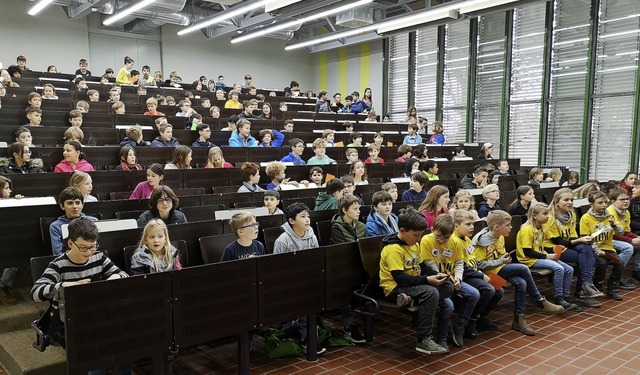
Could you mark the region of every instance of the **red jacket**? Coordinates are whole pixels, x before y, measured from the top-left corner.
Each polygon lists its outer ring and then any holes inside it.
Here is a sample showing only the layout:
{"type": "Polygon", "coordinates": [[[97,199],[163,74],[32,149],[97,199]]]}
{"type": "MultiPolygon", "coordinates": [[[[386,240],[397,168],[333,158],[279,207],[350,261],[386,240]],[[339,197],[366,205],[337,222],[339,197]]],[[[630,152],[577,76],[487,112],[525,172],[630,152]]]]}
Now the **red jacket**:
{"type": "Polygon", "coordinates": [[[54,172],[70,172],[79,171],[88,172],[95,171],[95,169],[90,163],[83,159],[81,159],[75,165],[68,162],[64,160],[57,164],[54,169],[54,172]]]}

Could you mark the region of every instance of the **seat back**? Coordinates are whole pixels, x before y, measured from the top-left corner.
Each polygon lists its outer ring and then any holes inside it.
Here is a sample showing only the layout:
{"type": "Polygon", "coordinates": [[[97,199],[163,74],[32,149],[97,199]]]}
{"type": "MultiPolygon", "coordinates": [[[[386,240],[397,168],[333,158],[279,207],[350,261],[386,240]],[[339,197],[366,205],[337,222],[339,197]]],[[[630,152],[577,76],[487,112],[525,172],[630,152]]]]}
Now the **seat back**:
{"type": "Polygon", "coordinates": [[[131,195],[132,192],[128,191],[121,191],[119,192],[110,192],[109,194],[110,200],[122,200],[129,199],[131,195]]]}
{"type": "Polygon", "coordinates": [[[274,249],[274,245],[276,240],[284,231],[281,227],[273,227],[271,228],[264,228],[263,231],[265,250],[266,254],[272,254],[274,249]]]}
{"type": "Polygon", "coordinates": [[[212,205],[201,206],[185,207],[181,207],[181,211],[186,217],[189,222],[203,221],[210,220],[215,220],[215,212],[219,210],[225,210],[224,204],[216,204],[212,205]]]}
{"type": "Polygon", "coordinates": [[[358,247],[363,267],[368,276],[369,279],[363,291],[365,295],[380,297],[381,289],[379,285],[380,281],[379,273],[380,269],[381,252],[384,246],[382,242],[383,236],[363,238],[358,240],[358,247]]]}
{"type": "Polygon", "coordinates": [[[199,240],[201,251],[202,256],[205,264],[218,263],[224,253],[225,248],[231,243],[236,240],[236,235],[232,233],[227,234],[211,236],[201,237],[200,236],[199,240]]]}
{"type": "Polygon", "coordinates": [[[512,216],[512,229],[509,235],[505,239],[505,248],[508,252],[516,249],[517,246],[516,243],[517,234],[521,227],[523,223],[522,216],[512,216]]]}
{"type": "Polygon", "coordinates": [[[330,220],[324,220],[316,222],[317,233],[316,232],[320,246],[326,246],[330,244],[331,235],[332,221],[330,220]]]}
{"type": "Polygon", "coordinates": [[[48,256],[34,257],[30,259],[31,273],[34,284],[43,274],[50,262],[54,260],[57,257],[54,255],[50,255],[48,256]]]}
{"type": "Polygon", "coordinates": [[[118,220],[135,219],[137,220],[140,216],[141,214],[145,212],[145,210],[134,210],[132,211],[120,211],[116,212],[116,217],[118,220]]]}

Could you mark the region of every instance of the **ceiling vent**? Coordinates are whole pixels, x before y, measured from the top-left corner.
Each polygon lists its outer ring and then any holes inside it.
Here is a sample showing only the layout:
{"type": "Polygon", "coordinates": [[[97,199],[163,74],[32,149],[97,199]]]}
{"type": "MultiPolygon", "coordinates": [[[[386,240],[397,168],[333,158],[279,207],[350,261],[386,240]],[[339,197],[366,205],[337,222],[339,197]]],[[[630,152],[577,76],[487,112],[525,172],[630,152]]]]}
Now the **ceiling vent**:
{"type": "Polygon", "coordinates": [[[223,5],[227,5],[227,6],[236,4],[242,1],[243,0],[202,0],[204,1],[212,3],[215,3],[223,5]]]}
{"type": "Polygon", "coordinates": [[[357,28],[373,24],[374,19],[373,12],[373,7],[359,7],[337,15],[335,24],[339,26],[350,28],[357,28]]]}

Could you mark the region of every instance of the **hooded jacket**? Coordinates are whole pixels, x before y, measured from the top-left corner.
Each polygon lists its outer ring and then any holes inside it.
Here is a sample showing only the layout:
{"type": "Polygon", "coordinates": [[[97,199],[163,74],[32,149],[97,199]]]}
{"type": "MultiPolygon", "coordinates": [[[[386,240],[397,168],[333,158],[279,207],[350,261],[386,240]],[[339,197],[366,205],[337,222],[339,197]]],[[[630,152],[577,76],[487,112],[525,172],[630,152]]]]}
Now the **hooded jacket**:
{"type": "Polygon", "coordinates": [[[366,234],[368,237],[373,236],[388,235],[392,234],[397,233],[398,229],[397,226],[398,218],[396,214],[390,213],[388,220],[389,223],[385,223],[383,219],[378,215],[375,210],[371,210],[367,218],[366,227],[366,234]],[[394,222],[395,226],[391,223],[389,222],[394,222]]]}
{"type": "Polygon", "coordinates": [[[280,227],[285,231],[276,240],[274,246],[274,254],[285,253],[320,247],[319,246],[317,239],[311,227],[307,228],[303,236],[299,237],[294,231],[289,223],[285,223],[280,227]]]}
{"type": "Polygon", "coordinates": [[[339,204],[339,200],[334,196],[325,192],[320,192],[316,198],[314,211],[326,210],[331,209],[336,209],[339,204]]]}
{"type": "Polygon", "coordinates": [[[179,250],[172,246],[171,247],[171,252],[173,261],[172,264],[168,265],[162,260],[159,265],[154,263],[152,254],[150,250],[144,247],[138,248],[131,258],[131,275],[138,275],[155,273],[172,270],[177,270],[182,269],[180,262],[179,250]]]}
{"type": "Polygon", "coordinates": [[[55,173],[64,172],[73,172],[77,171],[90,172],[95,171],[95,168],[88,162],[84,159],[80,159],[76,165],[72,164],[64,160],[63,160],[55,166],[54,171],[55,173]]]}
{"type": "Polygon", "coordinates": [[[463,189],[478,189],[479,187],[475,184],[473,175],[466,175],[460,182],[460,188],[463,189]]]}
{"type": "Polygon", "coordinates": [[[245,140],[239,135],[237,130],[236,130],[232,132],[231,137],[230,137],[228,142],[230,147],[257,147],[258,145],[257,141],[251,136],[249,136],[246,140],[246,146],[245,144],[245,140]]]}
{"type": "Polygon", "coordinates": [[[484,217],[488,216],[489,212],[496,210],[501,210],[501,208],[498,203],[497,200],[494,206],[490,206],[486,201],[484,201],[479,203],[478,214],[480,218],[484,218],[484,217]]]}
{"type": "Polygon", "coordinates": [[[504,251],[504,238],[496,238],[491,235],[489,228],[485,227],[473,237],[472,244],[477,252],[479,247],[484,248],[486,250],[477,253],[478,268],[486,272],[487,271],[497,273],[501,269],[504,264],[502,259],[500,258],[504,253],[500,251],[500,246],[504,251]],[[496,244],[493,256],[487,253],[486,249],[488,246],[496,244]]]}
{"type": "Polygon", "coordinates": [[[33,159],[21,167],[16,164],[14,160],[7,158],[0,158],[0,174],[4,174],[19,173],[23,174],[40,173],[45,173],[42,169],[42,159],[33,159]]]}
{"type": "Polygon", "coordinates": [[[144,147],[151,146],[151,142],[142,140],[139,142],[136,141],[128,138],[126,136],[120,144],[121,147],[127,146],[136,147],[144,147]]]}
{"type": "Polygon", "coordinates": [[[330,244],[338,244],[348,242],[354,242],[362,238],[366,237],[366,229],[365,224],[357,220],[354,225],[348,223],[344,220],[344,216],[340,214],[336,214],[332,220],[331,233],[330,244]]]}

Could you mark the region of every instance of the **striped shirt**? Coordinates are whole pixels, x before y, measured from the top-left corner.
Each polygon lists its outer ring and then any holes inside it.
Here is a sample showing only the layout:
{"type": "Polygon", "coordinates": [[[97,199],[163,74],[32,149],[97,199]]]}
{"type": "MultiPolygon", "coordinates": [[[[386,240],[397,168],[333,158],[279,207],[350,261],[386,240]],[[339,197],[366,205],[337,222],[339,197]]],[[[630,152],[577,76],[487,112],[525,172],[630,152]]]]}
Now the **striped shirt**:
{"type": "Polygon", "coordinates": [[[126,273],[118,268],[103,252],[96,252],[83,264],[78,264],[71,261],[68,257],[66,253],[58,257],[51,262],[46,269],[40,279],[37,280],[31,291],[32,299],[37,302],[51,301],[54,308],[58,309],[58,302],[56,298],[56,291],[60,289],[63,282],[71,282],[89,278],[91,282],[105,280],[116,273],[122,278],[129,277],[126,273]]]}

